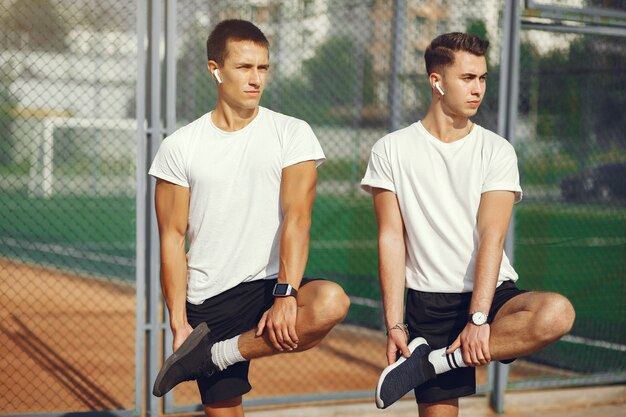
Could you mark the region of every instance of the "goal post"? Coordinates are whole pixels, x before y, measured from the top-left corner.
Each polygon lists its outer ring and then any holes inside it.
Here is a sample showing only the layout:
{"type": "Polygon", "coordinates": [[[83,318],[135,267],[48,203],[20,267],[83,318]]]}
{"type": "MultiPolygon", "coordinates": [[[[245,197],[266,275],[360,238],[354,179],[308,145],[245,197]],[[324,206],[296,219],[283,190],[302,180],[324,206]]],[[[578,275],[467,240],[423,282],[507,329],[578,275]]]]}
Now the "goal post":
{"type": "Polygon", "coordinates": [[[134,172],[136,148],[136,135],[137,121],[133,119],[102,119],[59,117],[48,117],[41,120],[42,126],[41,134],[31,139],[31,160],[28,187],[30,195],[48,197],[58,193],[69,194],[92,194],[97,193],[112,194],[117,192],[128,193],[134,186],[135,176],[134,172]]]}

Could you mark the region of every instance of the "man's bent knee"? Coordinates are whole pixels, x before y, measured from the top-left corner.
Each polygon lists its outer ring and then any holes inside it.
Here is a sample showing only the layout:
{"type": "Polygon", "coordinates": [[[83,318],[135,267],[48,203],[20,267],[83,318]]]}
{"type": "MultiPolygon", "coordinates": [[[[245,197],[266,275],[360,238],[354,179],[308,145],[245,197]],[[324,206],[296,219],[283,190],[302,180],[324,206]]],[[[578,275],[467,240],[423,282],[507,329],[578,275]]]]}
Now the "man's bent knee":
{"type": "Polygon", "coordinates": [[[305,307],[311,311],[313,324],[320,327],[326,327],[329,329],[343,320],[347,314],[349,308],[350,302],[349,298],[339,284],[327,281],[320,282],[307,284],[303,289],[308,289],[312,290],[307,294],[307,299],[305,307]]]}
{"type": "Polygon", "coordinates": [[[556,293],[547,293],[540,312],[538,312],[537,322],[537,337],[543,338],[547,342],[552,342],[559,339],[570,331],[573,325],[575,317],[575,311],[570,301],[565,297],[556,293]]]}
{"type": "Polygon", "coordinates": [[[569,299],[559,294],[555,294],[556,296],[553,302],[554,314],[556,314],[554,323],[555,331],[559,333],[558,338],[570,332],[573,326],[575,318],[575,311],[573,306],[569,299]]]}
{"type": "Polygon", "coordinates": [[[350,304],[349,298],[341,287],[337,283],[327,282],[318,295],[314,308],[318,316],[329,323],[331,327],[339,323],[346,317],[350,304]]]}

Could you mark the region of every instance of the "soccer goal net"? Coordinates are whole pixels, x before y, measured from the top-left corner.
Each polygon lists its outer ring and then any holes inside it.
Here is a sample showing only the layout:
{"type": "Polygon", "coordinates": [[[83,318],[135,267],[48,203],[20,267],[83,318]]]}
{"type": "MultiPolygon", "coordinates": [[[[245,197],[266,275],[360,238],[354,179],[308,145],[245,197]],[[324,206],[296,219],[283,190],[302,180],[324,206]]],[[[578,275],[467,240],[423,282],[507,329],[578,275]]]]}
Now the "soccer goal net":
{"type": "Polygon", "coordinates": [[[43,119],[41,133],[31,141],[31,159],[28,189],[31,195],[46,196],[74,194],[83,195],[133,195],[135,186],[136,119],[96,119],[53,117],[43,119]]]}

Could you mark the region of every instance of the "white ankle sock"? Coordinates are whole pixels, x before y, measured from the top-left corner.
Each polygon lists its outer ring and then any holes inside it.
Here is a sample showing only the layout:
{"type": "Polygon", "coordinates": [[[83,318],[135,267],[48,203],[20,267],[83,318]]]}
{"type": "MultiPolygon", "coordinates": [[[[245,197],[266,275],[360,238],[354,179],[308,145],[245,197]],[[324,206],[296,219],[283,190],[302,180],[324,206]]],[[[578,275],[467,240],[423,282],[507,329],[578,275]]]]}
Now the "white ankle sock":
{"type": "Polygon", "coordinates": [[[211,356],[213,363],[217,366],[220,371],[235,363],[247,360],[239,353],[238,344],[239,335],[224,341],[216,342],[211,349],[211,356]]]}
{"type": "Polygon", "coordinates": [[[445,353],[448,348],[442,348],[430,352],[428,359],[434,367],[436,374],[440,374],[454,369],[467,366],[464,362],[462,358],[462,353],[460,348],[456,349],[453,353],[449,354],[445,353]]]}

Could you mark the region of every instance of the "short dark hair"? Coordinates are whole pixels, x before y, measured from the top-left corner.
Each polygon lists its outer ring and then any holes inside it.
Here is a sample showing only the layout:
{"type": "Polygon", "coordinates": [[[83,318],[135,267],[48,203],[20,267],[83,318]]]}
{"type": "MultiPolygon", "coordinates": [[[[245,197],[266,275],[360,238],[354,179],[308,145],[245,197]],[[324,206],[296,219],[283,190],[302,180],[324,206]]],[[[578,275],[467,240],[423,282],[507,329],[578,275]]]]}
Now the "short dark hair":
{"type": "Polygon", "coordinates": [[[229,40],[240,41],[251,41],[256,44],[267,48],[269,54],[269,42],[266,37],[260,29],[252,23],[248,21],[236,19],[229,19],[222,21],[216,25],[208,37],[206,46],[207,48],[207,58],[216,62],[220,65],[223,65],[226,53],[226,45],[229,40]]]}
{"type": "Polygon", "coordinates": [[[454,52],[461,51],[465,51],[477,56],[484,56],[489,45],[489,41],[482,39],[475,35],[457,32],[453,32],[440,35],[433,40],[427,48],[424,54],[427,74],[435,72],[440,72],[447,66],[454,64],[454,52]]]}

